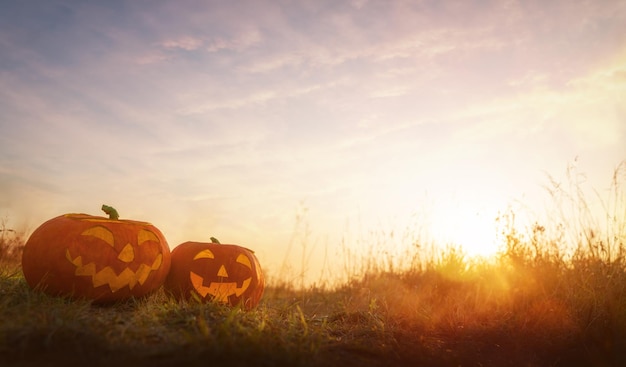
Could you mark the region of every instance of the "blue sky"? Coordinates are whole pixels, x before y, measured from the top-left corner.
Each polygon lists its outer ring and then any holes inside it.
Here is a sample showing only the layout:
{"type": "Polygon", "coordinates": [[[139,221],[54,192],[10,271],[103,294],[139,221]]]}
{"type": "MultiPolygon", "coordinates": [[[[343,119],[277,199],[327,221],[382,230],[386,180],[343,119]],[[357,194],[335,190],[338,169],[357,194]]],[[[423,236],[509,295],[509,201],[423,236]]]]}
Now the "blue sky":
{"type": "Polygon", "coordinates": [[[626,158],[626,4],[622,1],[252,1],[5,1],[0,4],[0,212],[13,225],[34,229],[41,221],[66,212],[98,214],[101,203],[116,206],[122,217],[151,221],[163,231],[172,246],[187,240],[207,240],[211,236],[252,247],[269,268],[281,263],[289,248],[298,207],[306,207],[313,251],[332,253],[356,222],[366,228],[402,225],[416,213],[427,212],[433,233],[445,233],[453,241],[472,237],[483,242],[496,213],[517,199],[529,204],[540,203],[547,173],[559,177],[574,159],[596,189],[606,187],[615,167],[626,158]]]}

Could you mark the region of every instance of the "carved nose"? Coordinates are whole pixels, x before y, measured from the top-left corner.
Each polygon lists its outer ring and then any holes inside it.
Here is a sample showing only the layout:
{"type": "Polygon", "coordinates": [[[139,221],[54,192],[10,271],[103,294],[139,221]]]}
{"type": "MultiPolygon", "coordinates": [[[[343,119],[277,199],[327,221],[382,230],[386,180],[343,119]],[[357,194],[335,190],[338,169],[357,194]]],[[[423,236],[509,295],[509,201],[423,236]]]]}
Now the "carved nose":
{"type": "Polygon", "coordinates": [[[223,264],[218,271],[217,275],[220,277],[228,277],[228,274],[223,264]]]}
{"type": "Polygon", "coordinates": [[[119,254],[118,259],[124,262],[129,263],[133,261],[134,259],[134,251],[132,245],[129,243],[125,245],[125,246],[119,254]]]}

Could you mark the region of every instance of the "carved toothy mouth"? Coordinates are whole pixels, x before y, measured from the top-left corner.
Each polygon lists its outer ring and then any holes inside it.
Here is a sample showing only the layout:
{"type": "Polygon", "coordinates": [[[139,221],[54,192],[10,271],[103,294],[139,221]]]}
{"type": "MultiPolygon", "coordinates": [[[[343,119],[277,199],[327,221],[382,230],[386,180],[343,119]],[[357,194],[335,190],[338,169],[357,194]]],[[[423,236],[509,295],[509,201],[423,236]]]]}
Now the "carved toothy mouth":
{"type": "Polygon", "coordinates": [[[205,279],[193,272],[190,272],[190,280],[193,285],[195,290],[204,298],[209,294],[213,296],[215,300],[224,303],[228,303],[228,297],[232,295],[239,297],[248,289],[252,281],[252,277],[243,281],[241,287],[238,287],[237,282],[211,282],[208,287],[203,284],[204,280],[205,279]]]}
{"type": "Polygon", "coordinates": [[[107,284],[113,293],[126,286],[132,290],[137,283],[143,285],[152,271],[160,268],[162,261],[162,254],[158,254],[152,265],[141,264],[136,272],[126,267],[118,276],[112,268],[108,266],[96,272],[96,266],[93,262],[83,265],[82,258],[80,255],[73,259],[70,254],[69,250],[66,250],[66,257],[72,264],[76,266],[75,275],[82,276],[91,277],[94,288],[107,284]]]}

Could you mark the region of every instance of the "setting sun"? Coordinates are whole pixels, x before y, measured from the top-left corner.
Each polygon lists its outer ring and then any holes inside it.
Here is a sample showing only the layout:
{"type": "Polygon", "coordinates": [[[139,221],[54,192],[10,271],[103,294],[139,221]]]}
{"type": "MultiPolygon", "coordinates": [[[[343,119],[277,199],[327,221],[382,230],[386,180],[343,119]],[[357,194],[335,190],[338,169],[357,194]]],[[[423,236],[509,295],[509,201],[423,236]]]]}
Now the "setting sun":
{"type": "MultiPolygon", "coordinates": [[[[363,238],[380,223],[396,228],[418,213],[422,218],[413,224],[440,243],[461,246],[468,256],[492,256],[497,250],[495,216],[514,199],[535,206],[548,173],[558,176],[575,157],[588,185],[600,190],[616,164],[624,158],[625,126],[626,21],[619,1],[492,2],[404,1],[319,1],[297,2],[245,1],[236,5],[229,2],[172,2],[157,0],[147,5],[141,2],[2,2],[0,10],[0,215],[9,227],[23,227],[27,233],[49,218],[66,213],[98,214],[101,204],[116,206],[122,218],[140,218],[159,226],[172,248],[186,241],[207,241],[211,236],[252,248],[267,269],[278,269],[283,263],[315,277],[341,246],[368,248],[366,243],[344,243],[344,222],[352,223],[353,238],[363,238]],[[307,234],[294,241],[294,210],[301,201],[307,206],[307,234]]],[[[381,253],[413,245],[396,240],[380,244],[381,253]]]]}
{"type": "Polygon", "coordinates": [[[495,225],[495,220],[497,211],[472,207],[461,207],[447,206],[435,212],[435,219],[433,225],[433,230],[436,234],[436,238],[442,242],[462,249],[463,253],[470,257],[481,257],[488,258],[494,255],[498,251],[497,234],[497,229],[495,225]]]}
{"type": "Polygon", "coordinates": [[[0,365],[215,366],[255,365],[298,366],[626,366],[626,91],[626,0],[209,0],[143,1],[1,0],[0,11],[0,365]]]}

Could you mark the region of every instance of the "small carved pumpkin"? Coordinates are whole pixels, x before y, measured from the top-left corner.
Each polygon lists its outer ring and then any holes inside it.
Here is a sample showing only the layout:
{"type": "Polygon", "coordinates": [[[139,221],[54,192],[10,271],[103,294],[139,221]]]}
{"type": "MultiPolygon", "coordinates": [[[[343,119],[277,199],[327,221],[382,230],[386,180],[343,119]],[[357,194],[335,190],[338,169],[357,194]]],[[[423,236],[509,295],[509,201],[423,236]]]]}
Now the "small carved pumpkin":
{"type": "Polygon", "coordinates": [[[118,217],[116,212],[108,218],[83,214],[66,214],[49,220],[36,229],[25,244],[22,260],[22,267],[25,279],[31,288],[40,289],[49,294],[91,299],[97,302],[103,303],[144,296],[157,289],[163,284],[170,268],[170,252],[169,247],[162,233],[150,223],[128,220],[110,219],[118,217]]]}
{"type": "Polygon", "coordinates": [[[212,243],[196,242],[186,242],[175,247],[172,251],[172,264],[164,288],[178,299],[184,299],[197,298],[204,302],[215,301],[233,306],[241,304],[243,308],[248,310],[255,307],[261,299],[264,289],[264,277],[259,263],[252,250],[236,245],[230,244],[220,244],[216,240],[212,243]]]}

